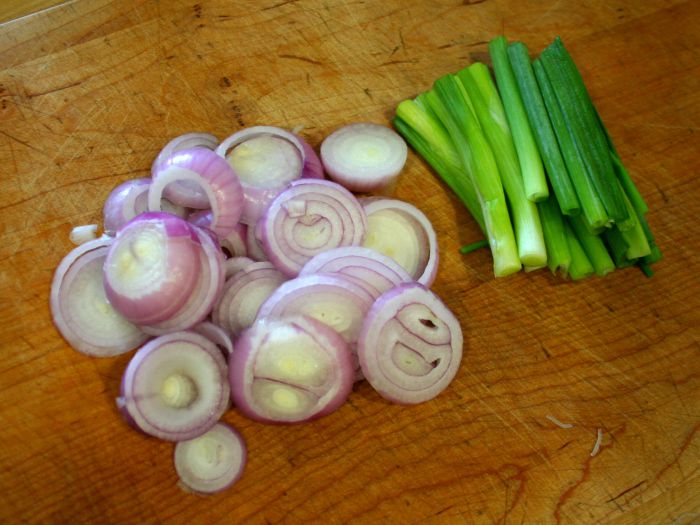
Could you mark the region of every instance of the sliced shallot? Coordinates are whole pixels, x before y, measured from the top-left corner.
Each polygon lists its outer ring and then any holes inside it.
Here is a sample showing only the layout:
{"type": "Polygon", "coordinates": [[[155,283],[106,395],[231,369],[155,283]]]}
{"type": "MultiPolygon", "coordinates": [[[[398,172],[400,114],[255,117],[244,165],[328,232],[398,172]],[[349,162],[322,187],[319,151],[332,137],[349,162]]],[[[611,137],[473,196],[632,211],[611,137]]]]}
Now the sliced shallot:
{"type": "MultiPolygon", "coordinates": [[[[119,229],[136,216],[148,210],[148,191],[152,178],[141,178],[126,181],[115,188],[106,199],[103,210],[104,220],[104,230],[106,234],[113,236],[119,229]]],[[[176,205],[165,199],[161,199],[161,210],[182,217],[187,216],[187,211],[184,207],[176,205]]]]}
{"type": "Polygon", "coordinates": [[[362,201],[367,217],[367,231],[363,245],[376,250],[394,259],[418,282],[428,287],[432,285],[437,273],[439,256],[436,233],[427,217],[417,208],[409,203],[394,199],[374,198],[362,201]]]}
{"type": "Polygon", "coordinates": [[[305,421],[326,415],[338,408],[346,399],[353,383],[354,370],[347,346],[337,332],[312,318],[302,316],[279,319],[261,319],[243,332],[230,359],[229,375],[233,402],[243,414],[253,419],[265,422],[292,423],[305,421]]]}
{"type": "Polygon", "coordinates": [[[418,283],[406,283],[385,293],[375,302],[364,321],[358,342],[359,361],[365,378],[385,399],[404,404],[416,404],[432,399],[445,389],[457,373],[462,357],[463,336],[459,322],[454,315],[434,293],[418,283]]]}
{"type": "Polygon", "coordinates": [[[321,162],[311,147],[300,137],[283,129],[270,126],[255,126],[238,131],[223,141],[216,150],[219,155],[228,160],[240,177],[245,197],[245,202],[241,222],[250,225],[255,224],[275,196],[291,182],[302,177],[307,178],[323,178],[321,162]]]}
{"type": "Polygon", "coordinates": [[[70,233],[69,238],[72,243],[76,245],[80,245],[86,242],[97,239],[98,224],[90,224],[78,226],[73,228],[70,233]]]}
{"type": "Polygon", "coordinates": [[[375,300],[365,289],[341,274],[316,274],[301,276],[287,281],[278,287],[262,305],[258,312],[257,318],[279,318],[291,315],[306,315],[324,323],[338,332],[348,344],[352,345],[356,343],[364,317],[375,300]]]}
{"type": "Polygon", "coordinates": [[[340,127],[323,140],[320,151],[323,165],[330,178],[352,191],[363,192],[377,191],[394,184],[398,175],[403,168],[407,157],[407,146],[402,137],[388,127],[370,123],[355,123],[340,127]]]}
{"type": "Polygon", "coordinates": [[[188,300],[201,272],[201,243],[192,225],[181,219],[168,213],[145,213],[136,217],[120,230],[110,248],[104,267],[104,279],[107,298],[117,311],[132,322],[141,325],[157,323],[168,319],[178,312],[188,300]]]}
{"type": "Polygon", "coordinates": [[[103,267],[112,238],[104,237],[77,246],[62,260],[55,272],[51,287],[50,304],[53,320],[60,333],[75,350],[91,356],[106,357],[125,353],[143,344],[149,337],[137,327],[128,321],[114,309],[106,297],[103,282],[103,267]]]}
{"type": "Polygon", "coordinates": [[[367,221],[363,208],[351,193],[340,185],[330,181],[303,179],[294,182],[274,199],[262,219],[259,225],[263,247],[270,261],[285,274],[291,276],[297,275],[304,264],[315,255],[324,251],[342,246],[360,245],[364,239],[367,221]]]}
{"type": "MultiPolygon", "coordinates": [[[[183,150],[195,148],[203,148],[212,151],[217,147],[218,139],[212,134],[195,132],[178,136],[166,144],[152,164],[151,173],[153,177],[173,154],[183,150]]],[[[209,207],[209,198],[200,184],[189,179],[172,183],[165,190],[164,194],[174,202],[191,208],[200,209],[209,207]]]]}
{"type": "Polygon", "coordinates": [[[158,211],[161,207],[160,203],[164,190],[172,183],[178,181],[189,181],[198,184],[206,194],[208,199],[206,206],[212,210],[212,219],[210,227],[220,238],[224,238],[234,230],[241,215],[243,203],[243,190],[237,175],[228,163],[214,152],[204,148],[193,148],[176,152],[157,168],[153,176],[153,181],[149,187],[148,198],[148,206],[151,211],[158,211]]]}
{"type": "MultiPolygon", "coordinates": [[[[242,223],[238,223],[230,233],[225,237],[219,239],[219,243],[229,257],[247,256],[247,236],[248,226],[242,223]]],[[[200,227],[211,229],[212,213],[210,210],[201,210],[190,214],[188,221],[200,227]]]]}
{"type": "Polygon", "coordinates": [[[212,312],[212,320],[235,338],[245,328],[251,325],[255,319],[261,305],[287,278],[269,262],[256,262],[246,266],[225,283],[223,291],[212,312]]]}
{"type": "Polygon", "coordinates": [[[375,299],[388,290],[404,282],[412,282],[412,278],[395,260],[369,248],[354,246],[336,248],[320,253],[307,262],[300,272],[299,276],[322,273],[340,273],[366,289],[375,299]]]}
{"type": "Polygon", "coordinates": [[[246,248],[247,256],[257,261],[267,261],[268,258],[262,246],[260,238],[261,234],[260,221],[255,226],[249,225],[247,229],[246,240],[246,248]]]}
{"type": "Polygon", "coordinates": [[[216,493],[233,485],[241,476],[245,467],[247,456],[247,450],[244,440],[236,430],[224,423],[218,423],[209,430],[200,436],[190,440],[181,441],[176,444],[174,452],[174,466],[182,484],[188,489],[197,493],[206,494],[216,493]]]}
{"type": "Polygon", "coordinates": [[[204,321],[192,327],[192,331],[204,336],[224,351],[226,356],[230,355],[233,351],[233,344],[231,339],[226,332],[220,326],[208,321],[204,321]]]}
{"type": "Polygon", "coordinates": [[[147,434],[169,441],[179,441],[192,439],[203,434],[213,426],[228,407],[230,387],[227,378],[227,364],[220,350],[204,336],[189,331],[171,333],[152,340],[138,350],[127,366],[122,380],[121,395],[117,402],[132,424],[147,434]]]}
{"type": "Polygon", "coordinates": [[[213,237],[207,234],[207,230],[192,226],[201,244],[201,249],[199,253],[201,271],[199,272],[197,281],[192,292],[177,312],[170,317],[156,324],[143,325],[142,329],[147,333],[154,335],[160,335],[179,330],[186,330],[201,322],[208,316],[220,294],[224,283],[224,270],[223,266],[224,256],[218,244],[213,237]]]}
{"type": "Polygon", "coordinates": [[[225,260],[224,265],[225,279],[227,280],[238,272],[243,269],[247,266],[256,262],[256,261],[248,257],[242,256],[237,256],[225,260]]]}

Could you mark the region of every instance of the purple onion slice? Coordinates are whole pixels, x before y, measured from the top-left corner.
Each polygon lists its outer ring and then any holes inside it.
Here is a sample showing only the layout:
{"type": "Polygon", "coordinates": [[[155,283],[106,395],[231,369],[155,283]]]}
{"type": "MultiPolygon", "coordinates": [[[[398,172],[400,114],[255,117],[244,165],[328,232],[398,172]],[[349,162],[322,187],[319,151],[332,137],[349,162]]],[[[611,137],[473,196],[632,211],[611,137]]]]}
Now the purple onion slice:
{"type": "Polygon", "coordinates": [[[240,271],[249,265],[255,263],[256,261],[248,257],[244,256],[237,256],[225,260],[224,263],[225,279],[227,280],[240,271]]]}
{"type": "Polygon", "coordinates": [[[212,217],[211,228],[220,238],[224,238],[233,231],[241,215],[243,203],[243,190],[236,174],[227,162],[212,151],[202,148],[194,148],[176,152],[163,163],[154,174],[148,195],[148,205],[150,210],[158,211],[164,190],[172,183],[178,181],[188,181],[198,184],[209,198],[206,207],[212,209],[212,217]]]}
{"type": "Polygon", "coordinates": [[[190,440],[177,442],[174,452],[174,466],[184,488],[202,494],[209,494],[219,492],[233,485],[241,476],[245,467],[247,456],[247,450],[244,440],[236,430],[224,423],[218,423],[202,435],[190,440]]]}
{"type": "MultiPolygon", "coordinates": [[[[212,151],[217,147],[218,140],[215,136],[207,133],[194,132],[179,136],[171,140],[160,152],[152,164],[151,173],[153,178],[171,156],[180,151],[195,148],[203,148],[212,151]]],[[[200,209],[209,207],[209,198],[199,183],[188,180],[173,182],[165,190],[164,195],[183,206],[200,209]]]]}
{"type": "Polygon", "coordinates": [[[253,226],[263,214],[270,202],[291,182],[300,178],[323,178],[323,173],[320,160],[311,147],[299,136],[280,128],[269,126],[255,126],[238,131],[223,141],[216,150],[217,154],[226,159],[239,175],[244,191],[245,201],[241,222],[253,226]]]}
{"type": "Polygon", "coordinates": [[[121,396],[117,401],[120,408],[137,428],[149,435],[169,441],[179,441],[191,439],[201,435],[212,427],[228,407],[230,389],[227,379],[227,365],[221,351],[205,337],[194,332],[185,331],[171,333],[152,340],[138,350],[128,365],[123,377],[121,396]]]}
{"type": "Polygon", "coordinates": [[[375,302],[364,321],[358,341],[358,355],[364,376],[380,395],[391,401],[404,404],[416,404],[432,399],[445,389],[455,376],[461,363],[463,339],[461,327],[456,317],[432,291],[417,283],[406,283],[385,293],[375,302]]]}
{"type": "Polygon", "coordinates": [[[127,352],[143,344],[149,337],[136,326],[129,322],[113,308],[106,297],[103,282],[103,267],[112,239],[106,236],[83,244],[72,250],[61,262],[55,272],[51,288],[50,303],[53,320],[60,333],[75,350],[87,355],[99,357],[113,356],[127,352]]]}
{"type": "Polygon", "coordinates": [[[259,221],[255,226],[249,225],[247,229],[246,240],[246,248],[247,256],[257,261],[267,261],[268,259],[267,255],[264,250],[261,243],[261,222],[259,221]]]}
{"type": "Polygon", "coordinates": [[[168,213],[145,213],[136,217],[120,230],[110,248],[104,267],[104,282],[107,298],[116,310],[133,323],[141,325],[158,323],[170,318],[183,307],[195,286],[201,271],[201,244],[193,226],[182,219],[168,213]]]}
{"type": "Polygon", "coordinates": [[[201,249],[199,253],[201,271],[199,272],[197,281],[192,292],[177,312],[170,317],[156,324],[143,325],[142,328],[144,332],[154,335],[161,335],[171,332],[188,329],[204,320],[210,313],[222,290],[224,282],[223,254],[213,236],[209,235],[207,230],[193,226],[195,233],[201,244],[201,249]]]}
{"type": "Polygon", "coordinates": [[[229,375],[233,402],[243,414],[255,420],[273,423],[295,423],[317,418],[328,414],[338,408],[346,399],[353,385],[354,369],[347,346],[337,332],[312,318],[304,317],[290,317],[281,319],[261,319],[243,332],[230,359],[229,375]]]}
{"type": "Polygon", "coordinates": [[[264,250],[271,262],[286,275],[293,276],[297,275],[305,263],[314,256],[329,249],[345,246],[360,245],[364,239],[367,222],[365,212],[355,197],[347,190],[338,184],[323,180],[302,179],[294,182],[274,199],[260,222],[261,237],[264,250]]]}
{"type": "Polygon", "coordinates": [[[191,330],[207,338],[225,352],[225,357],[233,353],[233,342],[227,333],[220,326],[208,321],[203,321],[192,328],[191,330]]]}
{"type": "MultiPolygon", "coordinates": [[[[106,234],[113,236],[123,226],[137,215],[148,211],[148,191],[152,178],[141,178],[129,180],[119,185],[110,193],[105,202],[103,211],[104,219],[104,230],[106,234]]],[[[184,207],[176,205],[165,199],[161,199],[161,210],[183,218],[187,215],[187,211],[184,207]]]]}
{"type": "Polygon", "coordinates": [[[269,262],[255,262],[246,266],[227,281],[224,285],[223,291],[212,312],[212,320],[235,338],[245,328],[251,325],[255,319],[261,305],[287,278],[269,262]]]}
{"type": "Polygon", "coordinates": [[[418,282],[430,288],[437,274],[439,255],[436,233],[427,217],[413,205],[396,199],[374,198],[362,200],[362,204],[366,213],[368,226],[363,246],[374,249],[394,259],[418,282]]]}
{"type": "Polygon", "coordinates": [[[411,275],[393,259],[371,249],[357,246],[350,246],[333,249],[319,254],[315,256],[305,264],[300,272],[299,276],[322,273],[340,273],[368,291],[375,299],[388,290],[402,283],[412,281],[411,275]]]}
{"type": "Polygon", "coordinates": [[[395,182],[406,161],[408,148],[404,140],[394,131],[387,127],[372,123],[353,123],[337,129],[323,141],[320,152],[323,165],[330,178],[352,191],[363,192],[377,191],[386,188],[395,182]]]}
{"type": "Polygon", "coordinates": [[[297,277],[280,285],[260,307],[257,318],[280,318],[292,315],[305,315],[324,323],[338,332],[348,344],[354,345],[357,341],[364,317],[374,302],[373,296],[362,287],[340,274],[315,274],[297,277]]]}

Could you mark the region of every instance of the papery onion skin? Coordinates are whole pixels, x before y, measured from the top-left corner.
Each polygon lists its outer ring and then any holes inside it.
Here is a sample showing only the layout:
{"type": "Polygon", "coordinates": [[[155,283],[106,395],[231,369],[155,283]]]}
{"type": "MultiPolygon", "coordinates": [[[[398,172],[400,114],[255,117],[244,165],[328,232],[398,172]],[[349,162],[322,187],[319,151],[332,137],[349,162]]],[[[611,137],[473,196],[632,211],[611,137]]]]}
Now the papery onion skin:
{"type": "MultiPolygon", "coordinates": [[[[354,367],[346,344],[337,332],[320,322],[305,316],[293,316],[280,319],[261,319],[245,330],[236,343],[236,349],[229,361],[229,376],[232,400],[239,411],[249,418],[266,423],[291,424],[312,420],[329,414],[342,405],[351,391],[354,377],[354,367]],[[255,365],[260,358],[259,351],[271,348],[270,343],[276,331],[291,331],[291,337],[307,337],[313,339],[316,345],[322,348],[331,363],[326,372],[331,374],[330,387],[324,392],[316,388],[317,404],[304,414],[285,417],[273,414],[256,400],[252,390],[255,381],[264,380],[264,376],[256,379],[255,365]]],[[[282,381],[283,385],[295,386],[295,383],[282,381]]],[[[326,380],[322,387],[330,381],[326,380]]],[[[315,390],[307,385],[307,389],[315,390]]]]}
{"type": "Polygon", "coordinates": [[[149,190],[148,205],[150,210],[157,212],[160,208],[160,199],[166,189],[176,181],[189,181],[199,184],[207,196],[207,207],[212,209],[212,216],[211,229],[222,239],[234,230],[241,216],[243,208],[243,189],[236,173],[226,161],[210,150],[202,148],[194,148],[179,151],[175,153],[164,162],[155,173],[149,190]]]}
{"type": "Polygon", "coordinates": [[[118,406],[128,416],[127,421],[148,435],[168,441],[180,441],[195,438],[213,427],[229,405],[230,387],[227,378],[227,363],[220,350],[204,336],[190,331],[169,333],[150,341],[136,352],[124,372],[118,406]],[[153,380],[169,371],[173,372],[166,379],[175,375],[187,374],[188,379],[193,382],[194,388],[192,392],[195,397],[193,401],[182,406],[167,404],[162,397],[165,383],[147,386],[139,383],[153,380]],[[204,372],[191,369],[184,370],[182,365],[177,364],[178,360],[191,365],[193,357],[204,372]],[[155,419],[172,417],[175,412],[179,415],[167,423],[155,419]],[[149,396],[137,394],[141,391],[148,392],[149,396]],[[177,345],[184,349],[177,352],[177,345]],[[200,377],[192,376],[199,371],[200,377]],[[146,377],[147,371],[152,376],[146,377]]]}
{"type": "Polygon", "coordinates": [[[193,227],[178,217],[163,212],[141,214],[133,219],[118,232],[105,261],[105,291],[108,299],[115,309],[133,323],[141,325],[157,323],[168,319],[178,311],[187,300],[199,276],[201,243],[193,227]],[[144,281],[151,273],[157,281],[144,281]],[[160,285],[148,290],[148,286],[160,285]]]}
{"type": "MultiPolygon", "coordinates": [[[[143,344],[149,338],[138,327],[123,320],[124,329],[119,340],[112,336],[105,339],[98,326],[77,326],[77,320],[71,317],[70,299],[71,284],[78,276],[74,274],[80,270],[82,264],[103,264],[95,259],[105,258],[112,239],[106,236],[81,244],[66,255],[56,269],[52,282],[50,296],[50,307],[54,324],[66,341],[78,352],[95,357],[109,357],[125,353],[143,344]]],[[[103,313],[107,321],[114,322],[114,316],[123,317],[109,305],[107,299],[96,296],[92,298],[98,303],[87,305],[83,304],[84,298],[79,299],[82,304],[74,306],[89,308],[96,314],[103,313]]],[[[96,285],[96,292],[103,295],[104,289],[101,280],[96,285]]]]}
{"type": "Polygon", "coordinates": [[[364,376],[381,396],[391,401],[402,404],[418,404],[434,398],[446,388],[455,376],[460,366],[463,350],[463,336],[459,321],[436,295],[419,283],[406,283],[383,294],[374,304],[365,318],[358,340],[358,356],[364,376]]]}
{"type": "Polygon", "coordinates": [[[367,226],[367,218],[364,210],[353,194],[338,184],[330,181],[303,179],[294,182],[274,199],[258,225],[264,250],[270,260],[280,271],[292,277],[298,274],[304,264],[315,255],[324,251],[342,246],[360,245],[364,238],[367,226]]]}

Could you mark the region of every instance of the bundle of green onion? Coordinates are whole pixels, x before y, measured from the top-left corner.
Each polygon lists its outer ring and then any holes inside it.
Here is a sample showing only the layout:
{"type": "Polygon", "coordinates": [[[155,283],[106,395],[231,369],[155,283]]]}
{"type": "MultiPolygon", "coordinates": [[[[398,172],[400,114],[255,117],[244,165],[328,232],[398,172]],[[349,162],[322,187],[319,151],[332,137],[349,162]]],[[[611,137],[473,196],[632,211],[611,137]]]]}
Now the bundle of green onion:
{"type": "MultiPolygon", "coordinates": [[[[623,165],[586,89],[581,75],[559,37],[532,62],[526,45],[519,42],[509,44],[502,36],[490,41],[489,48],[496,80],[495,85],[486,64],[475,63],[455,74],[449,74],[435,81],[432,89],[398,105],[393,124],[417,152],[426,160],[466,206],[486,236],[493,255],[495,276],[505,276],[525,268],[529,270],[544,267],[576,280],[595,274],[602,276],[616,269],[637,264],[650,277],[650,265],[661,259],[661,253],[655,242],[645,217],[648,208],[623,165]]],[[[487,244],[485,240],[462,248],[463,254],[487,244]]]]}

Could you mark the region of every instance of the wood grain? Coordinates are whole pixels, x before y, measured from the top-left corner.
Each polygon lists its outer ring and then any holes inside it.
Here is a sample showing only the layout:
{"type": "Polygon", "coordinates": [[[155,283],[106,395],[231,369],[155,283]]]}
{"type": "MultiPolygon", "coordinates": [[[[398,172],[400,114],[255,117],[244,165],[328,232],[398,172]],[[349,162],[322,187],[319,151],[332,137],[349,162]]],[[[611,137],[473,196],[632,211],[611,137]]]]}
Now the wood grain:
{"type": "Polygon", "coordinates": [[[4,0],[0,5],[0,23],[6,22],[44,10],[65,2],[61,0],[4,0]]]}
{"type": "Polygon", "coordinates": [[[700,212],[698,125],[700,118],[700,4],[688,1],[533,1],[493,0],[471,2],[211,1],[80,0],[0,26],[0,342],[3,359],[0,365],[0,523],[601,523],[617,519],[621,523],[687,523],[699,509],[700,422],[700,237],[695,222],[700,212]],[[440,238],[441,266],[434,288],[461,319],[465,334],[465,360],[453,385],[434,401],[410,408],[387,404],[366,384],[357,385],[348,403],[331,416],[307,425],[282,428],[251,423],[232,410],[224,418],[241,430],[249,445],[249,463],[243,479],[230,491],[205,499],[178,490],[171,460],[172,446],[134,433],[119,419],[113,402],[128,356],[100,360],[87,358],[70,349],[51,325],[47,297],[54,268],[71,247],[67,235],[73,225],[100,221],[101,205],[111,188],[126,179],[148,175],[151,161],[168,138],[190,130],[209,130],[221,138],[249,124],[305,125],[303,133],[315,147],[336,126],[359,119],[387,124],[398,102],[428,88],[436,77],[487,57],[486,41],[503,32],[538,51],[559,33],[572,51],[621,154],[651,208],[649,219],[666,257],[652,280],[631,269],[579,283],[562,282],[541,271],[494,281],[489,254],[478,252],[465,258],[456,253],[460,244],[480,238],[474,222],[419,158],[411,153],[396,196],[420,206],[432,221],[440,238]],[[604,432],[600,453],[590,457],[598,428],[604,432]],[[556,427],[547,415],[575,424],[570,430],[556,427]]]}

